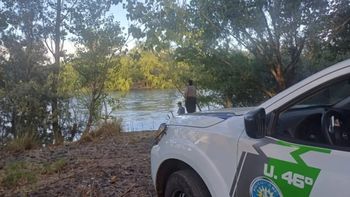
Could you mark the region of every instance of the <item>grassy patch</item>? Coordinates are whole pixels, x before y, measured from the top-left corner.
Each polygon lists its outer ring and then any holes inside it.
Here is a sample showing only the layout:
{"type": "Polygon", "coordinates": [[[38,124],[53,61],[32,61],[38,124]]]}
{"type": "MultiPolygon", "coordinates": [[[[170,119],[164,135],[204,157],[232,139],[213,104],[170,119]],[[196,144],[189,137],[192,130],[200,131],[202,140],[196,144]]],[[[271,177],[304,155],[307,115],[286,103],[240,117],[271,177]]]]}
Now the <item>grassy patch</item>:
{"type": "Polygon", "coordinates": [[[37,147],[40,145],[40,141],[38,137],[34,134],[29,132],[24,134],[23,134],[13,139],[6,145],[6,149],[9,151],[14,152],[23,152],[23,151],[32,149],[37,147]]]}
{"type": "Polygon", "coordinates": [[[21,185],[32,184],[36,183],[37,179],[36,168],[33,164],[24,162],[20,161],[22,162],[15,162],[7,165],[4,169],[5,170],[4,177],[1,181],[1,184],[8,188],[19,186],[21,185]]]}
{"type": "Polygon", "coordinates": [[[67,163],[65,159],[60,159],[50,164],[48,163],[49,164],[44,164],[42,168],[42,174],[50,174],[57,173],[61,172],[64,167],[65,167],[67,163]]]}
{"type": "Polygon", "coordinates": [[[4,167],[4,171],[1,175],[0,179],[0,183],[7,188],[13,188],[19,186],[28,185],[32,185],[36,183],[38,179],[38,176],[43,175],[47,175],[51,174],[58,173],[63,170],[67,163],[65,159],[60,159],[51,163],[43,164],[37,164],[29,162],[19,161],[8,164],[4,167]]]}
{"type": "Polygon", "coordinates": [[[88,142],[95,141],[96,138],[100,138],[112,136],[120,134],[120,133],[122,130],[122,122],[119,118],[119,120],[104,122],[95,130],[88,133],[84,133],[81,137],[79,141],[82,142],[88,142]]]}

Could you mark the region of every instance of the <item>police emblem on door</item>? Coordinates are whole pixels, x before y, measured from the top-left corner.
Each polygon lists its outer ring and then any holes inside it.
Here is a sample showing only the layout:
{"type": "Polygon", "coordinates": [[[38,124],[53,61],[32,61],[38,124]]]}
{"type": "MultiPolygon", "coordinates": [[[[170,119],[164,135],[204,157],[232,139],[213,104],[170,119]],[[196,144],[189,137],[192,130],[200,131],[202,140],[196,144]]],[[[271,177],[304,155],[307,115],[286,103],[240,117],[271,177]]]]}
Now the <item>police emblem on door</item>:
{"type": "Polygon", "coordinates": [[[282,195],[278,187],[270,180],[264,177],[256,177],[252,182],[250,186],[250,196],[253,197],[282,197],[282,195]]]}

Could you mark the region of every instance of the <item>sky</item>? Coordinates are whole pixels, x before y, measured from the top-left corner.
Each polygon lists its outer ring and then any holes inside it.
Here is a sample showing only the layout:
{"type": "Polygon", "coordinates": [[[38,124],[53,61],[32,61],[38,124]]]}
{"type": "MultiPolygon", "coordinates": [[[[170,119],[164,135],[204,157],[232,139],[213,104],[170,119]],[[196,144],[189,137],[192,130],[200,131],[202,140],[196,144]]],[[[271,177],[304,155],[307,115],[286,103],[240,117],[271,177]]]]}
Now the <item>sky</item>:
{"type": "Polygon", "coordinates": [[[122,8],[122,4],[119,3],[118,5],[113,5],[108,13],[109,14],[113,15],[114,16],[116,20],[120,22],[121,27],[123,27],[127,28],[130,24],[130,23],[127,19],[126,17],[127,13],[127,11],[122,8]]]}

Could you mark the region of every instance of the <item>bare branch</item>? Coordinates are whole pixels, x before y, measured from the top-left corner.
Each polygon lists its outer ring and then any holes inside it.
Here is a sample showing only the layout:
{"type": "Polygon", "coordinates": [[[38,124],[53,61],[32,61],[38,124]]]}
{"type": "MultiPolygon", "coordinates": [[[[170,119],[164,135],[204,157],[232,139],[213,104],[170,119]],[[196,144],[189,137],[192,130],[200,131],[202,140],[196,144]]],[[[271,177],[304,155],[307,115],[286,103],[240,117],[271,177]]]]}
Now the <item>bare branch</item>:
{"type": "Polygon", "coordinates": [[[52,51],[53,51],[53,47],[54,49],[53,45],[53,41],[54,40],[50,39],[50,43],[52,51]]]}
{"type": "Polygon", "coordinates": [[[338,33],[347,26],[345,25],[350,22],[350,17],[348,18],[342,23],[336,27],[334,28],[335,32],[336,35],[338,33]]]}
{"type": "Polygon", "coordinates": [[[64,42],[66,40],[62,39],[60,50],[59,49],[60,53],[62,50],[63,52],[64,42]]]}
{"type": "Polygon", "coordinates": [[[52,47],[51,49],[47,42],[47,38],[44,38],[44,43],[45,45],[52,55],[54,55],[54,53],[52,49],[52,47]]]}

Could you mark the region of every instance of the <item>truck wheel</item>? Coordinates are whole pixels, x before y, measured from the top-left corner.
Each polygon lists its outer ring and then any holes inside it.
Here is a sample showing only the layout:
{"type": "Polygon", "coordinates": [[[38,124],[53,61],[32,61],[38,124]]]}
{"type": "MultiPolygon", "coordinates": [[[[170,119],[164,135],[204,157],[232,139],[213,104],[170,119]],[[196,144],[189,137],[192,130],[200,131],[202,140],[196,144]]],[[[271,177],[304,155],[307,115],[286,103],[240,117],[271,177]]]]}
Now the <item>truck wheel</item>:
{"type": "Polygon", "coordinates": [[[165,197],[211,197],[211,196],[207,188],[201,178],[194,172],[190,170],[180,170],[171,174],[166,184],[165,195],[165,197]]]}

